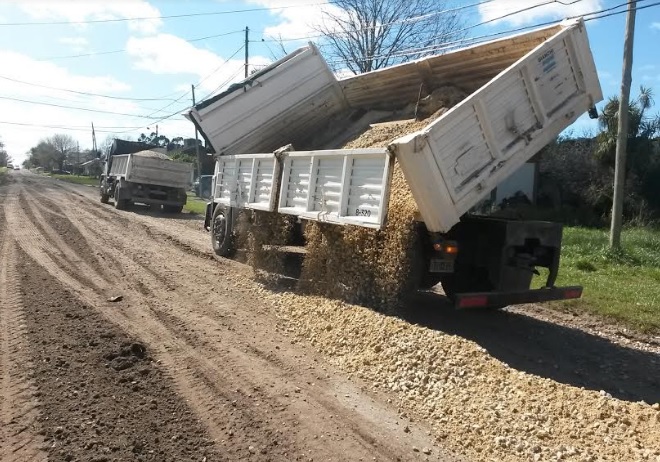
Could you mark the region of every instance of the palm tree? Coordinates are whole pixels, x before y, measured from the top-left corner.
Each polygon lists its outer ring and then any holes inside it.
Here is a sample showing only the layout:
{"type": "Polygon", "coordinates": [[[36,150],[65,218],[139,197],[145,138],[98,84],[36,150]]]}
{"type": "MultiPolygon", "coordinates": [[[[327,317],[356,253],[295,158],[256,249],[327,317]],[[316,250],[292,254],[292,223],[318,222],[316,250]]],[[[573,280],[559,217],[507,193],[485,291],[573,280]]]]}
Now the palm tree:
{"type": "MultiPolygon", "coordinates": [[[[629,160],[628,169],[638,170],[645,165],[651,152],[651,142],[660,132],[660,116],[647,117],[647,111],[653,106],[654,102],[652,90],[648,87],[640,86],[640,92],[637,98],[630,102],[628,112],[628,137],[627,150],[629,160]]],[[[619,98],[614,96],[609,98],[599,117],[599,124],[602,131],[597,136],[597,145],[595,153],[598,159],[606,165],[612,167],[614,166],[617,136],[619,103],[619,98]]]]}

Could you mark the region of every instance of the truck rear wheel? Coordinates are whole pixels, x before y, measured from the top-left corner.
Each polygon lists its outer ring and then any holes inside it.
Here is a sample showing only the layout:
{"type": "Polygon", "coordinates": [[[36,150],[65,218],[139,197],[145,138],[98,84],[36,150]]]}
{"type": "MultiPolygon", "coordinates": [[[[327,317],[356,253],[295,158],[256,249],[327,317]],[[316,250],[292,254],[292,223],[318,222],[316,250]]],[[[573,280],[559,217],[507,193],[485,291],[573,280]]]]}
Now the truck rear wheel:
{"type": "Polygon", "coordinates": [[[211,233],[211,240],[213,249],[216,254],[223,257],[230,257],[234,251],[233,234],[232,223],[231,225],[232,213],[231,208],[227,208],[217,205],[213,213],[210,229],[211,233]]]}
{"type": "Polygon", "coordinates": [[[124,210],[128,208],[129,202],[128,200],[124,199],[119,199],[120,195],[120,186],[118,185],[115,190],[114,199],[114,204],[116,209],[119,210],[124,210]]]}

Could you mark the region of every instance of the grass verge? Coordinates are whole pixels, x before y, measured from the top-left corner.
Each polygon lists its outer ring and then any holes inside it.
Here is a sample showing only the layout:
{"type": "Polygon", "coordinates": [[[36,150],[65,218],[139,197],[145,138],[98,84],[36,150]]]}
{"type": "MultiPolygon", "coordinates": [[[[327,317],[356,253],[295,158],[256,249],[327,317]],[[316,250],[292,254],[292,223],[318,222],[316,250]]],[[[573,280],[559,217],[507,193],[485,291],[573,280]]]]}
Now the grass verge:
{"type": "Polygon", "coordinates": [[[204,215],[206,211],[206,207],[207,201],[198,197],[194,193],[188,192],[187,202],[183,209],[191,213],[195,213],[197,214],[204,215]]]}
{"type": "Polygon", "coordinates": [[[51,174],[48,176],[64,181],[72,183],[93,186],[99,186],[99,179],[91,177],[85,176],[71,175],[55,174],[51,174]]]}
{"type": "Polygon", "coordinates": [[[618,252],[610,250],[608,244],[608,232],[604,230],[566,227],[564,233],[561,263],[557,285],[584,285],[583,299],[551,304],[556,307],[575,308],[613,319],[633,328],[650,333],[660,333],[660,230],[656,229],[633,228],[624,230],[622,237],[622,250],[618,252]]]}

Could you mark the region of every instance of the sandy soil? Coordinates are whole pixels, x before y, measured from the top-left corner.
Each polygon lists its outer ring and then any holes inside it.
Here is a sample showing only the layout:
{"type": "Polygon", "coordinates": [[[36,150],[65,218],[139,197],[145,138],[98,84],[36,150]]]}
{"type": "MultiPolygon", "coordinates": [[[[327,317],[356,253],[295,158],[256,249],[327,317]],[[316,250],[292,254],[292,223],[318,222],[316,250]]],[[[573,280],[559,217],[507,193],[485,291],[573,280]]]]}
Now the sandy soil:
{"type": "Polygon", "coordinates": [[[250,271],[238,263],[213,258],[198,217],[187,215],[175,218],[148,213],[144,208],[122,213],[100,204],[93,189],[68,185],[22,171],[0,190],[0,232],[2,237],[1,304],[1,402],[0,461],[49,460],[198,460],[417,460],[431,450],[435,460],[465,460],[438,448],[427,424],[405,422],[384,394],[365,391],[365,386],[329,365],[322,356],[291,337],[249,279],[250,271]]]}
{"type": "Polygon", "coordinates": [[[488,313],[452,311],[442,294],[423,292],[392,317],[359,307],[278,290],[251,281],[252,271],[239,263],[214,257],[199,217],[159,215],[138,207],[122,213],[100,204],[95,190],[21,172],[0,189],[0,315],[0,461],[46,460],[499,460],[660,460],[660,407],[660,359],[657,339],[626,332],[594,319],[553,312],[538,305],[488,313]]]}

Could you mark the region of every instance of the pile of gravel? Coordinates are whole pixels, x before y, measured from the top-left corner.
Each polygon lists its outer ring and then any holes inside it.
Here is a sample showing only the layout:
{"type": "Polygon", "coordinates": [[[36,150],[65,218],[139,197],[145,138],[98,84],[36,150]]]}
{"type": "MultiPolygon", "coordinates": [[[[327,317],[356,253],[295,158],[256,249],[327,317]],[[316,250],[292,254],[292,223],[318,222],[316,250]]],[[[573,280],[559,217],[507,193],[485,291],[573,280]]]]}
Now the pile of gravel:
{"type": "Polygon", "coordinates": [[[313,346],[339,368],[371,384],[373,389],[393,392],[401,415],[424,420],[431,425],[439,443],[476,461],[660,461],[660,405],[628,402],[612,398],[608,394],[562,384],[516,370],[489,355],[485,349],[468,340],[410,324],[397,318],[381,314],[369,309],[322,297],[264,292],[263,296],[274,302],[279,316],[289,332],[313,346]]]}

